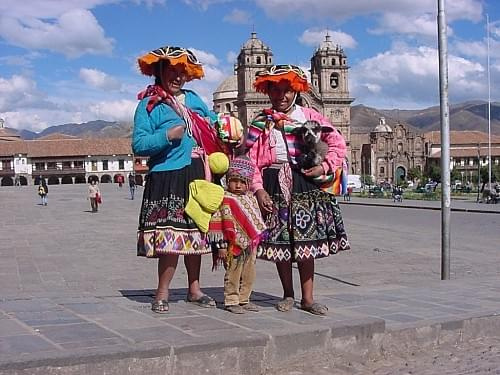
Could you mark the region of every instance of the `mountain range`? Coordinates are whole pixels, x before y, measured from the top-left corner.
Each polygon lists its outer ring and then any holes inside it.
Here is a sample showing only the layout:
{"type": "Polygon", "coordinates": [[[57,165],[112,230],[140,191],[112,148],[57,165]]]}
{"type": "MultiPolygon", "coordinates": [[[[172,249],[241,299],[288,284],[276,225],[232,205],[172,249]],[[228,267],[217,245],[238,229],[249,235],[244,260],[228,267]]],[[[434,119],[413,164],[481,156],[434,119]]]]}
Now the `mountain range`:
{"type": "MultiPolygon", "coordinates": [[[[418,133],[440,129],[440,107],[436,106],[424,109],[410,110],[393,109],[389,110],[372,108],[362,105],[353,105],[351,109],[351,133],[369,133],[378,123],[380,118],[384,117],[388,125],[393,126],[399,122],[407,125],[418,133]]],[[[96,138],[131,137],[132,122],[112,122],[97,120],[80,124],[73,123],[51,126],[38,133],[27,130],[18,130],[17,133],[24,139],[43,139],[61,137],[96,138]]],[[[450,105],[450,130],[471,130],[488,132],[488,103],[483,101],[471,101],[450,105]]],[[[491,103],[491,133],[500,135],[500,103],[491,103]]],[[[14,128],[9,130],[16,131],[14,128]]]]}

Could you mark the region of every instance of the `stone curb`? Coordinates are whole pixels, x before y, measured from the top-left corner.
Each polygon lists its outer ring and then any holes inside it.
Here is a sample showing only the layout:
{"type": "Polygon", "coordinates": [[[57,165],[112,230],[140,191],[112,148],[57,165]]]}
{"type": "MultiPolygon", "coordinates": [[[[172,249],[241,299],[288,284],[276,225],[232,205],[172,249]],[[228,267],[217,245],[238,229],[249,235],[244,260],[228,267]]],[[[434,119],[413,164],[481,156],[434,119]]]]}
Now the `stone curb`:
{"type": "Polygon", "coordinates": [[[342,356],[373,357],[387,352],[400,353],[409,351],[413,348],[465,341],[476,337],[497,335],[500,330],[500,315],[493,315],[458,318],[454,320],[429,320],[424,326],[411,326],[388,330],[383,319],[373,318],[354,319],[349,322],[333,322],[325,320],[326,325],[306,325],[292,332],[277,332],[270,334],[251,333],[246,337],[234,336],[228,339],[210,340],[194,345],[166,346],[153,349],[142,348],[138,344],[135,350],[101,353],[86,351],[64,357],[60,356],[49,358],[6,363],[0,364],[0,375],[53,374],[104,374],[111,375],[144,373],[174,375],[222,374],[255,375],[282,365],[295,356],[311,351],[328,355],[342,356]]]}
{"type": "MultiPolygon", "coordinates": [[[[415,209],[430,210],[441,211],[441,207],[422,206],[410,205],[400,205],[381,203],[380,204],[376,203],[354,202],[345,202],[337,201],[341,204],[352,205],[368,206],[381,207],[387,207],[405,209],[415,209]]],[[[500,214],[500,211],[490,210],[471,209],[465,208],[451,208],[451,212],[458,212],[477,213],[500,214]]]]}

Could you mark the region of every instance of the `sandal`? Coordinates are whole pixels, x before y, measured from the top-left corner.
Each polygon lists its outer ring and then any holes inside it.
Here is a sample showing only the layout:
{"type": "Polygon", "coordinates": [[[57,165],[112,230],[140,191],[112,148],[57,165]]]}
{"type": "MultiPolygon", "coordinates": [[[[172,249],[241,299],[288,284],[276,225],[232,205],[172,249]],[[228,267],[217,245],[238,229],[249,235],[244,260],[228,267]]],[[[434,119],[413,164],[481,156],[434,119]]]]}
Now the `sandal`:
{"type": "Polygon", "coordinates": [[[239,305],[244,309],[242,310],[254,312],[259,312],[260,309],[259,308],[257,305],[251,302],[247,302],[249,303],[239,305]]]}
{"type": "Polygon", "coordinates": [[[167,300],[160,300],[152,302],[151,306],[151,310],[156,313],[160,314],[164,314],[168,313],[169,309],[169,305],[167,300]]]}
{"type": "Polygon", "coordinates": [[[230,306],[225,306],[225,310],[235,314],[243,314],[245,313],[245,309],[242,306],[238,305],[228,305],[230,306]]]}
{"type": "Polygon", "coordinates": [[[207,295],[203,295],[197,299],[193,299],[188,293],[187,299],[186,297],[186,302],[195,304],[201,307],[209,308],[214,307],[216,307],[216,303],[214,299],[211,297],[207,295]]]}
{"type": "Polygon", "coordinates": [[[328,307],[325,305],[319,303],[315,303],[308,305],[301,304],[300,309],[315,315],[326,315],[327,310],[328,312],[328,307]]]}
{"type": "Polygon", "coordinates": [[[283,312],[287,312],[291,310],[294,304],[294,298],[292,297],[285,297],[284,299],[278,302],[275,306],[278,311],[283,312]]]}

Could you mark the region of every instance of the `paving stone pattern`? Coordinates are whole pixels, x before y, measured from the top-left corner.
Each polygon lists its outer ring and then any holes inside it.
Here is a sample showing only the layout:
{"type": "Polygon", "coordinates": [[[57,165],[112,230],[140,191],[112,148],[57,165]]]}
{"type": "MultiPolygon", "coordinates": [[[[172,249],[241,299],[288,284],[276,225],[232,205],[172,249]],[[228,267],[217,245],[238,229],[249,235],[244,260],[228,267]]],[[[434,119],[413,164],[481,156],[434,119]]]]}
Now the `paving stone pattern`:
{"type": "MultiPolygon", "coordinates": [[[[371,340],[383,334],[401,341],[400,332],[415,332],[421,327],[439,327],[440,332],[463,331],[467,321],[488,318],[474,336],[492,336],[491,327],[499,328],[500,299],[498,235],[483,229],[484,222],[494,226],[499,224],[500,216],[494,214],[458,213],[454,219],[458,224],[474,222],[471,233],[457,233],[458,244],[453,265],[453,281],[439,281],[439,233],[433,232],[439,213],[411,209],[411,216],[390,208],[342,206],[353,250],[318,262],[315,277],[317,299],[331,309],[326,317],[317,317],[294,308],[290,313],[280,313],[272,307],[280,299],[281,290],[274,266],[266,262],[257,262],[257,279],[252,300],[261,307],[261,312],[233,315],[223,310],[223,272],[210,272],[210,259],[204,258],[202,277],[203,289],[218,301],[217,309],[205,309],[186,302],[186,274],[181,261],[174,279],[170,297],[171,311],[165,315],[152,314],[150,307],[156,281],[156,261],[135,257],[135,233],[141,199],[129,200],[127,189],[109,185],[103,185],[103,204],[94,215],[86,198],[86,185],[51,186],[48,206],[38,205],[35,188],[0,188],[0,257],[0,373],[44,373],[50,365],[62,366],[72,373],[91,373],[109,372],[113,365],[117,374],[126,367],[131,374],[136,366],[152,369],[165,368],[165,373],[192,373],[195,367],[202,373],[260,373],[272,364],[279,364],[308,349],[324,350],[341,337],[366,337],[371,340]],[[371,215],[391,218],[391,223],[371,219],[371,215]],[[260,360],[258,370],[252,364],[260,360]],[[25,368],[31,368],[32,372],[21,372],[25,368]]],[[[499,352],[493,350],[484,355],[489,358],[497,356],[499,352]]],[[[295,270],[295,286],[299,285],[295,270]]],[[[432,341],[431,334],[423,336],[432,341]]],[[[301,296],[297,291],[297,305],[301,296]]]]}

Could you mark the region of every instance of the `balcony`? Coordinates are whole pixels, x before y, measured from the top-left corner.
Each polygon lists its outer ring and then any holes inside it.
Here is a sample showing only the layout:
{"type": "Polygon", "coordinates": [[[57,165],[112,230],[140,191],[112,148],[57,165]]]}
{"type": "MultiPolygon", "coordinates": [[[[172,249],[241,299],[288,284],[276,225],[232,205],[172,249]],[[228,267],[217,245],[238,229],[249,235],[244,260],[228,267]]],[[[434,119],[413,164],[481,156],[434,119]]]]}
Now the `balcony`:
{"type": "Polygon", "coordinates": [[[46,176],[61,176],[79,174],[85,174],[85,168],[83,167],[77,167],[73,168],[66,168],[60,169],[54,168],[38,170],[33,170],[32,174],[35,176],[41,175],[45,177],[46,176]]]}
{"type": "Polygon", "coordinates": [[[0,177],[14,177],[15,175],[14,169],[4,169],[0,170],[0,177]]]}

